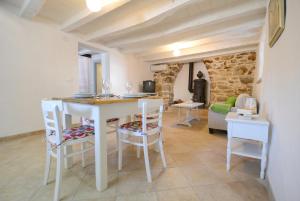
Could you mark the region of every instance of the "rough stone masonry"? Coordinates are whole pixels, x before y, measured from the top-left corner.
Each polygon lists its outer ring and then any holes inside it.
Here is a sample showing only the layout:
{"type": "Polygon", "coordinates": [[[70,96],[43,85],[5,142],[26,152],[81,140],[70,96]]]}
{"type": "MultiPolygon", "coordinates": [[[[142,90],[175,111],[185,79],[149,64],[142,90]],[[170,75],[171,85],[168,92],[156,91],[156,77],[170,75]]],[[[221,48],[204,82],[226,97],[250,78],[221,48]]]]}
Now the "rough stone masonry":
{"type": "MultiPolygon", "coordinates": [[[[210,103],[218,102],[226,100],[227,97],[232,96],[237,96],[242,93],[252,94],[254,79],[256,63],[256,52],[252,51],[250,52],[245,52],[219,56],[209,57],[202,60],[206,67],[208,71],[210,79],[210,103]]],[[[183,64],[178,63],[176,64],[169,64],[166,70],[154,73],[154,79],[156,82],[156,91],[158,95],[163,97],[165,105],[169,105],[173,103],[174,93],[174,85],[177,75],[182,70],[183,64]]]]}
{"type": "Polygon", "coordinates": [[[167,106],[173,103],[174,93],[174,85],[176,78],[178,74],[181,70],[183,66],[183,64],[168,64],[168,68],[166,70],[157,72],[154,73],[154,80],[156,83],[156,93],[163,98],[165,106],[167,106]]]}
{"type": "Polygon", "coordinates": [[[226,100],[227,97],[232,96],[237,96],[242,93],[252,94],[255,73],[256,63],[256,52],[243,52],[229,55],[221,56],[216,56],[203,59],[204,64],[205,64],[209,74],[210,80],[210,102],[212,103],[226,100]]]}

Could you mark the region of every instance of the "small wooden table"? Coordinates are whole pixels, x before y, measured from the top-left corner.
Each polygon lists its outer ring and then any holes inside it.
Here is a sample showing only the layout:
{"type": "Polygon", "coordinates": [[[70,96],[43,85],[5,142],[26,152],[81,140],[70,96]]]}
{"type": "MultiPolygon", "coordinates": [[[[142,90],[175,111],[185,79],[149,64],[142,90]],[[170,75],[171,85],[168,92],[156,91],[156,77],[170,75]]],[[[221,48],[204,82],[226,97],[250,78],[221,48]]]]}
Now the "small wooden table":
{"type": "Polygon", "coordinates": [[[200,106],[204,105],[204,103],[192,102],[182,102],[184,103],[174,104],[173,103],[172,107],[178,108],[178,120],[177,124],[181,125],[185,125],[191,127],[191,123],[190,122],[195,119],[198,120],[199,120],[199,118],[192,116],[192,109],[198,108],[200,106]],[[181,115],[181,111],[182,107],[183,109],[187,109],[185,119],[182,119],[181,115]]]}
{"type": "Polygon", "coordinates": [[[267,156],[269,127],[269,122],[266,120],[260,117],[252,119],[246,119],[242,118],[236,113],[231,112],[227,114],[226,119],[228,123],[228,133],[227,156],[227,171],[231,170],[230,169],[230,164],[231,154],[254,158],[261,160],[261,167],[260,178],[264,179],[267,160],[267,156]],[[258,142],[262,142],[262,146],[258,142]]]}

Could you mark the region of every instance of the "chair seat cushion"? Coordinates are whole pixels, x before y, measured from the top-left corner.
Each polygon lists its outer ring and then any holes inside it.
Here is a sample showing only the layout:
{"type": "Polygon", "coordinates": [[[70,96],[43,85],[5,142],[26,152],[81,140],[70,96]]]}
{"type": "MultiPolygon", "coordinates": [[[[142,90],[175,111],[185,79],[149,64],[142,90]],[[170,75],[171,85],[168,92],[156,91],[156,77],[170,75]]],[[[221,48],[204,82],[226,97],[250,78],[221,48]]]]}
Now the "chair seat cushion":
{"type": "Polygon", "coordinates": [[[109,119],[105,122],[110,123],[114,122],[119,121],[119,118],[113,118],[109,119]]]}
{"type": "Polygon", "coordinates": [[[89,125],[80,125],[82,126],[75,127],[69,128],[71,129],[66,129],[62,132],[64,132],[64,140],[73,140],[82,138],[90,136],[95,134],[94,129],[94,127],[89,125]]]}
{"type": "MultiPolygon", "coordinates": [[[[112,119],[107,119],[106,122],[108,123],[112,123],[120,120],[118,119],[120,118],[110,118],[112,119]]],[[[90,119],[85,119],[85,122],[89,124],[94,124],[94,120],[90,119]]]]}
{"type": "MultiPolygon", "coordinates": [[[[119,129],[126,130],[133,132],[137,132],[141,133],[142,131],[142,121],[132,121],[134,122],[129,122],[121,125],[119,129]]],[[[151,130],[157,128],[158,128],[158,124],[156,123],[148,123],[147,126],[147,130],[151,130]]]]}
{"type": "MultiPolygon", "coordinates": [[[[142,119],[142,114],[135,114],[135,118],[140,119],[142,119]]],[[[149,117],[151,116],[147,117],[148,120],[156,119],[156,117],[149,117]]]]}

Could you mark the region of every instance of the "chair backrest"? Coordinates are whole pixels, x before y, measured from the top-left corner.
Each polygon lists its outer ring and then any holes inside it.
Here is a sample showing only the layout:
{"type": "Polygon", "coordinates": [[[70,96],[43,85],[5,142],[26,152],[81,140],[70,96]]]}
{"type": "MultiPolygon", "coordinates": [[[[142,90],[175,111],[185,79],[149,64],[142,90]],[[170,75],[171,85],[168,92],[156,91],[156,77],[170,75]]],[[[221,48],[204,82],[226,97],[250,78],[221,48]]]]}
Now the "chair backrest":
{"type": "Polygon", "coordinates": [[[53,141],[49,139],[52,138],[57,146],[61,144],[63,140],[62,127],[60,115],[63,110],[63,106],[62,101],[54,100],[42,100],[41,103],[45,128],[46,132],[46,140],[49,141],[53,141]]]}
{"type": "Polygon", "coordinates": [[[164,103],[163,104],[163,99],[139,99],[138,104],[139,109],[142,111],[142,128],[143,132],[146,132],[147,130],[147,124],[150,123],[158,124],[159,127],[162,127],[162,118],[164,103]]]}

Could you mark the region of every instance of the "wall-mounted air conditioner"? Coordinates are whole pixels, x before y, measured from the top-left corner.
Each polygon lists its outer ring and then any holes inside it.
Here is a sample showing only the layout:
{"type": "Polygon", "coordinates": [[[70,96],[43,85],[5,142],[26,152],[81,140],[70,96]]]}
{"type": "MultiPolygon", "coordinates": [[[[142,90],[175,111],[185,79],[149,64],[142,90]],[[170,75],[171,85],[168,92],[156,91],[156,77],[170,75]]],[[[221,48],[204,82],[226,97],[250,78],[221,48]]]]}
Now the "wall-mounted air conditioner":
{"type": "Polygon", "coordinates": [[[155,72],[167,70],[167,64],[154,64],[150,65],[150,71],[155,72]]]}

